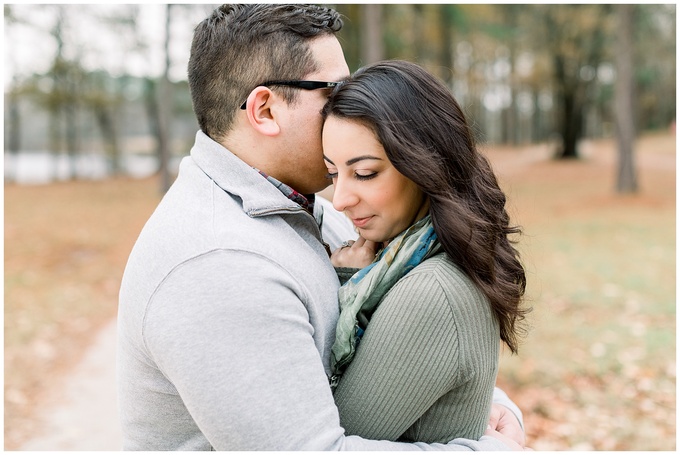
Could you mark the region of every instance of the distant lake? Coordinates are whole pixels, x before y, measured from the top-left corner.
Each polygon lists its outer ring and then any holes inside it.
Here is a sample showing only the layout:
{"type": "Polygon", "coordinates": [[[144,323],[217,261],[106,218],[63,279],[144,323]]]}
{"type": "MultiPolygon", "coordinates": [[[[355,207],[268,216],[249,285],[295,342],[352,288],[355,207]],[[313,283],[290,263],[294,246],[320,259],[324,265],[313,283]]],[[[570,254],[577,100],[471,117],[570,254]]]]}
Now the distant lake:
{"type": "MultiPolygon", "coordinates": [[[[4,175],[6,180],[22,184],[44,184],[68,179],[70,169],[69,158],[63,154],[57,155],[44,151],[32,151],[30,152],[21,152],[16,155],[4,154],[4,175]]],[[[79,153],[75,160],[76,179],[97,180],[109,177],[109,167],[106,158],[100,153],[79,153]]],[[[152,175],[157,171],[158,165],[156,157],[149,155],[134,155],[130,154],[122,157],[121,167],[125,175],[136,178],[144,178],[152,175]]],[[[171,172],[175,172],[178,168],[181,157],[171,159],[170,166],[171,172]]]]}

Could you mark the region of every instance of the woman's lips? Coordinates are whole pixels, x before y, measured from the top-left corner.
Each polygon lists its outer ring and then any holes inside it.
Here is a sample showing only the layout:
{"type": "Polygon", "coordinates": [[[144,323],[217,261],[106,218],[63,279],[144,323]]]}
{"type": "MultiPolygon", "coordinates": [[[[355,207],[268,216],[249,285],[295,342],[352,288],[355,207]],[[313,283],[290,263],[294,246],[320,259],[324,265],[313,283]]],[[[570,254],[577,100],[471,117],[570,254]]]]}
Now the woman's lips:
{"type": "Polygon", "coordinates": [[[372,216],[368,216],[370,217],[358,218],[353,218],[352,220],[353,224],[358,228],[361,228],[365,226],[372,218],[372,216]]]}

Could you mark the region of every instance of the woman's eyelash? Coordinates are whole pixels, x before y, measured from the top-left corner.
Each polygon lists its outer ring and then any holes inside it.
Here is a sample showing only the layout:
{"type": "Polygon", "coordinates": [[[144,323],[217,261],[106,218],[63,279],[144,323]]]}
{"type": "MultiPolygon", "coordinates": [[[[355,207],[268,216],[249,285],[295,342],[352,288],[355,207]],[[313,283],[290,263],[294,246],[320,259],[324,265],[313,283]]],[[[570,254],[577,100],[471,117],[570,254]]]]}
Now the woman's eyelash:
{"type": "MultiPolygon", "coordinates": [[[[362,181],[369,180],[377,176],[377,172],[372,173],[367,175],[363,175],[355,173],[354,175],[356,179],[362,181]]],[[[328,179],[334,179],[338,177],[338,172],[328,172],[325,177],[328,179]]]]}
{"type": "Polygon", "coordinates": [[[356,174],[355,172],[355,178],[360,181],[369,180],[377,176],[377,172],[373,172],[373,173],[366,175],[356,174]]]}

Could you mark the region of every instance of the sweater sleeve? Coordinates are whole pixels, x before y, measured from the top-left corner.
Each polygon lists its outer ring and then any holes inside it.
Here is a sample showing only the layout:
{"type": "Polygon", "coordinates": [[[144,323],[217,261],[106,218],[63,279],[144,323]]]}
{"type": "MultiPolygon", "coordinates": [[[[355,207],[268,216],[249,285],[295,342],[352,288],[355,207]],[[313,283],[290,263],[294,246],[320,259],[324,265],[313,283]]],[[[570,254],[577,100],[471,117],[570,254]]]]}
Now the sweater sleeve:
{"type": "Polygon", "coordinates": [[[341,424],[349,434],[355,434],[366,438],[398,440],[408,430],[409,436],[415,435],[425,442],[446,441],[454,437],[470,437],[470,422],[476,422],[474,432],[479,433],[479,425],[487,425],[490,400],[466,398],[467,402],[455,415],[447,415],[447,419],[425,419],[426,424],[417,421],[445,394],[465,383],[474,372],[466,370],[461,349],[458,325],[468,321],[457,321],[452,311],[452,305],[485,305],[465,284],[448,293],[433,273],[412,273],[399,281],[386,296],[374,314],[360,343],[355,358],[342,378],[334,397],[340,411],[341,424]]]}

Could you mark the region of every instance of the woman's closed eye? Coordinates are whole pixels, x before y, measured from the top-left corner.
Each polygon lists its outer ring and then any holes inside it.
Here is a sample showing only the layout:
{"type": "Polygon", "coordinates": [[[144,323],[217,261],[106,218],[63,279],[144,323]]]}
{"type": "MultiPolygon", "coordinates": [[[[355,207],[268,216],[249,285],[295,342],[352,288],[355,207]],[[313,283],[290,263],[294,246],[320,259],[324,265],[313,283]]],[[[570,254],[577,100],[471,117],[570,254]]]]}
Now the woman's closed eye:
{"type": "Polygon", "coordinates": [[[355,171],[354,175],[356,179],[361,181],[368,180],[369,180],[377,176],[379,172],[371,171],[355,171]]]}
{"type": "MultiPolygon", "coordinates": [[[[354,171],[354,176],[357,180],[362,181],[369,180],[377,176],[378,173],[373,171],[354,171]]],[[[338,178],[338,171],[329,170],[325,178],[333,180],[338,178]]]]}

